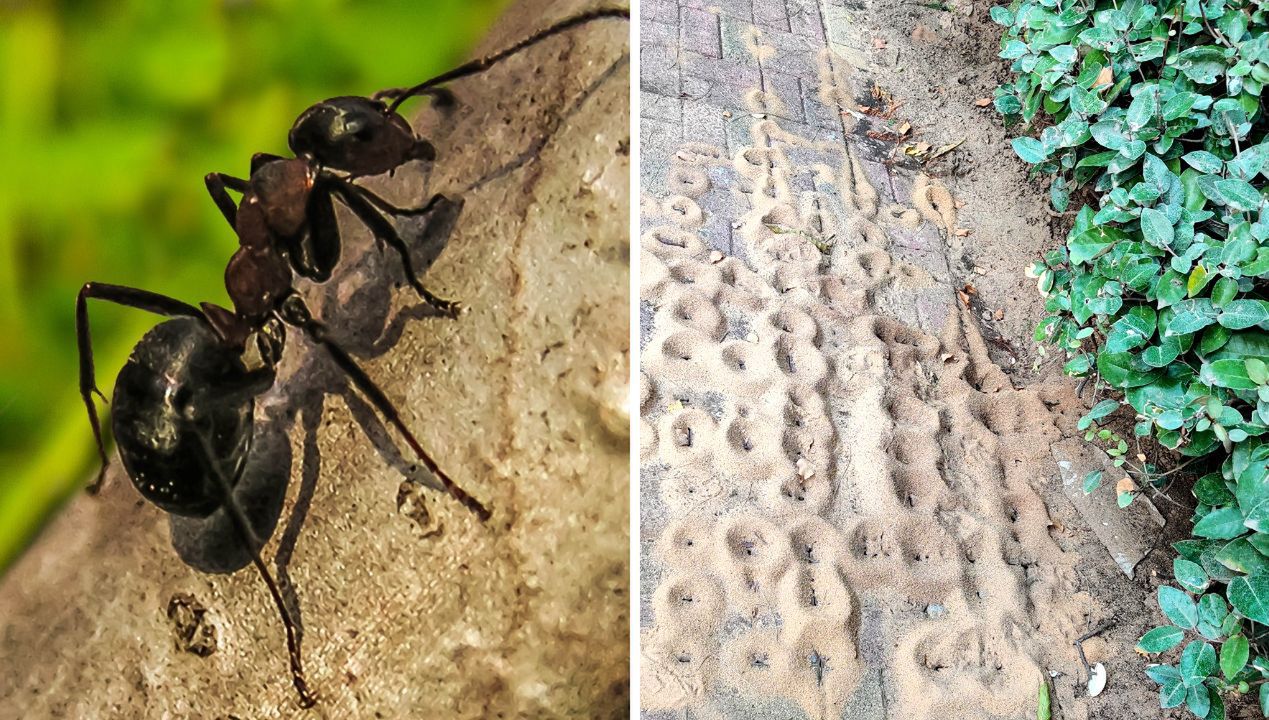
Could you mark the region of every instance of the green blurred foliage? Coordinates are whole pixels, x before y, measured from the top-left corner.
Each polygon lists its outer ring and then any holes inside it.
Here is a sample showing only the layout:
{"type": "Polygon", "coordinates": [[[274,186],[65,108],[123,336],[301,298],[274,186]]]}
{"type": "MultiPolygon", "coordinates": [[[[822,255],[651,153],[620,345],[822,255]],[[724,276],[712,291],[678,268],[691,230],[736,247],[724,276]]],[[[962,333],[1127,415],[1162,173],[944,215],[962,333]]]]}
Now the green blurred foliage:
{"type": "MultiPolygon", "coordinates": [[[[206,0],[172,3],[137,0],[66,0],[62,2],[0,2],[0,352],[0,568],[6,567],[56,506],[83,485],[96,467],[92,438],[78,394],[73,304],[78,289],[88,279],[141,287],[195,303],[204,300],[228,305],[221,274],[237,240],[205,192],[202,176],[214,170],[244,177],[254,152],[285,153],[290,123],[309,105],[324,98],[416,83],[459,63],[508,0],[206,0]]],[[[131,347],[157,318],[95,302],[91,307],[99,382],[106,397],[131,347]]]]}

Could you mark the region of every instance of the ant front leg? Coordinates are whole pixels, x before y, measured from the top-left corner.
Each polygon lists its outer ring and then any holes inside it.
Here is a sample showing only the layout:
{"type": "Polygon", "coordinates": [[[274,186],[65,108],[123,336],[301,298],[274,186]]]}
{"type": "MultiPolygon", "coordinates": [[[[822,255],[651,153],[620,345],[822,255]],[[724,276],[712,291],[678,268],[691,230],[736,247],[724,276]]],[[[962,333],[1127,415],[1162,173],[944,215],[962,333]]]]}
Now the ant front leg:
{"type": "Polygon", "coordinates": [[[89,492],[95,492],[99,489],[108,465],[98,414],[92,396],[95,392],[103,401],[107,400],[96,386],[90,324],[87,309],[87,299],[97,299],[166,316],[188,316],[206,320],[198,309],[179,300],[144,290],[122,286],[91,282],[85,284],[78,293],[76,305],[76,323],[80,373],[79,383],[81,396],[85,404],[101,460],[101,468],[96,479],[89,487],[89,492]]]}
{"type": "Polygon", "coordinates": [[[205,176],[205,183],[209,193],[231,228],[236,228],[237,205],[228,194],[226,188],[245,194],[249,186],[248,181],[243,179],[221,173],[213,172],[205,176]]]}
{"type": "Polygon", "coordinates": [[[403,209],[394,207],[364,188],[351,183],[337,182],[331,187],[347,205],[370,229],[376,238],[392,246],[400,255],[407,279],[411,286],[423,300],[449,318],[456,318],[461,312],[461,305],[457,302],[437,297],[425,288],[414,269],[407,245],[388,218],[388,214],[404,216],[417,216],[429,214],[440,202],[448,200],[442,195],[436,195],[423,206],[416,209],[403,209]]]}

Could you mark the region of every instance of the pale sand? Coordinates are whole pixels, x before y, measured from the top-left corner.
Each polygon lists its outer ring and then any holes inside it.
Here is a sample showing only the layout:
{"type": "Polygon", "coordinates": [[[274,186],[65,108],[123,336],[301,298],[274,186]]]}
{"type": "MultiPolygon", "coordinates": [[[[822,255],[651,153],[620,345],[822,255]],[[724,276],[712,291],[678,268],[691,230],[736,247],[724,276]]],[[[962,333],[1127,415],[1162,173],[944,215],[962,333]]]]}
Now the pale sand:
{"type": "MultiPolygon", "coordinates": [[[[960,718],[1033,716],[1038,686],[1049,670],[1079,667],[1071,641],[1085,631],[1095,603],[1077,587],[1077,554],[1058,546],[1040,489],[1056,475],[1048,446],[1062,437],[1057,423],[1075,402],[1063,384],[1016,390],[989,358],[976,326],[954,296],[943,245],[957,244],[955,201],[939,181],[917,175],[909,186],[832,140],[789,132],[778,116],[785,100],[754,89],[728,129],[749,142],[737,151],[688,141],[669,160],[664,188],[644,188],[640,296],[652,312],[644,325],[641,463],[644,575],[641,706],[657,717],[790,717],[960,718]],[[701,228],[720,221],[733,227],[731,254],[709,248],[701,228]]],[[[821,100],[830,105],[854,97],[840,62],[823,50],[816,57],[821,100]]],[[[743,37],[756,61],[775,54],[756,29],[743,37]]],[[[1064,718],[1088,717],[1084,701],[1072,699],[1063,706],[1064,718]]]]}

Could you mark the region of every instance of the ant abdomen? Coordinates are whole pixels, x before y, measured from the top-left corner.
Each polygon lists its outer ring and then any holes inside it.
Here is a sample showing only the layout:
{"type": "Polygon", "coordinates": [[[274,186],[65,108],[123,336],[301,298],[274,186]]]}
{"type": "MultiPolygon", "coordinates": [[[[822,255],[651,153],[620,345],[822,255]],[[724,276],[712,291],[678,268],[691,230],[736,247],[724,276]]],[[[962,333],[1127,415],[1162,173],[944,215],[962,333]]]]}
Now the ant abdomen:
{"type": "Polygon", "coordinates": [[[112,427],[124,467],[140,493],[165,511],[184,516],[205,517],[223,504],[223,491],[208,463],[217,462],[224,477],[235,483],[249,449],[253,423],[254,398],[251,394],[226,392],[224,388],[247,383],[250,377],[237,353],[225,347],[205,322],[192,318],[176,318],[159,324],[143,336],[118,376],[113,397],[112,427]],[[215,453],[208,458],[207,446],[215,453]]]}

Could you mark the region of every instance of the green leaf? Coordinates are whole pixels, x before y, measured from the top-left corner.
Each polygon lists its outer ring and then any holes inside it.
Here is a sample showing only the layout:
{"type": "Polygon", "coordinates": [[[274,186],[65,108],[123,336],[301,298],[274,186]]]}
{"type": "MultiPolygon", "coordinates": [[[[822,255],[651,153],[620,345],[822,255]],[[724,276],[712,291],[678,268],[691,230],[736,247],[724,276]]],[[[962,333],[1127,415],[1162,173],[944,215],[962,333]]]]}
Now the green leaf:
{"type": "Polygon", "coordinates": [[[1258,208],[1262,199],[1258,191],[1251,185],[1245,181],[1236,179],[1215,180],[1214,185],[1221,198],[1229,206],[1239,211],[1248,211],[1258,208]]]}
{"type": "Polygon", "coordinates": [[[1037,720],[1051,720],[1051,701],[1048,681],[1042,678],[1038,691],[1037,698],[1037,720]]]}
{"type": "Polygon", "coordinates": [[[1173,224],[1164,213],[1156,209],[1147,207],[1141,210],[1141,227],[1145,240],[1152,245],[1161,249],[1166,249],[1171,246],[1174,238],[1174,229],[1173,224]]]}
{"type": "Polygon", "coordinates": [[[995,6],[991,8],[990,15],[991,19],[998,24],[1005,26],[1010,26],[1014,24],[1015,16],[1013,12],[1004,6],[995,6]]]}
{"type": "Polygon", "coordinates": [[[1228,302],[1217,318],[1219,324],[1232,330],[1242,330],[1269,321],[1269,301],[1249,299],[1228,302]]]}
{"type": "Polygon", "coordinates": [[[1208,576],[1198,564],[1177,556],[1173,562],[1174,576],[1182,587],[1191,592],[1200,593],[1206,590],[1209,583],[1208,576]]]}
{"type": "Polygon", "coordinates": [[[1198,609],[1194,600],[1185,592],[1176,588],[1164,585],[1158,588],[1158,600],[1160,608],[1168,618],[1177,626],[1183,628],[1194,628],[1198,621],[1198,609]]]}
{"type": "Polygon", "coordinates": [[[1184,702],[1188,692],[1188,689],[1178,677],[1166,682],[1160,687],[1160,707],[1164,709],[1176,707],[1180,705],[1184,702]]]}
{"type": "Polygon", "coordinates": [[[1176,304],[1185,298],[1186,290],[1186,281],[1184,276],[1174,270],[1168,270],[1161,277],[1155,289],[1158,305],[1161,309],[1176,304]]]}
{"type": "Polygon", "coordinates": [[[1216,653],[1213,647],[1205,641],[1199,640],[1194,640],[1186,646],[1182,653],[1179,663],[1179,668],[1182,680],[1186,686],[1192,688],[1201,685],[1206,678],[1210,676],[1216,671],[1217,665],[1216,653]]]}
{"type": "Polygon", "coordinates": [[[1102,376],[1103,380],[1112,386],[1123,389],[1149,385],[1159,374],[1158,370],[1143,372],[1137,368],[1131,353],[1115,353],[1101,352],[1097,358],[1097,367],[1102,376]]]}
{"type": "Polygon", "coordinates": [[[1249,654],[1249,643],[1246,637],[1240,633],[1228,638],[1221,646],[1219,662],[1221,670],[1227,680],[1232,680],[1236,674],[1244,668],[1248,660],[1249,654]]]}
{"type": "Polygon", "coordinates": [[[1245,617],[1262,624],[1269,624],[1269,574],[1257,572],[1250,575],[1236,577],[1230,581],[1227,590],[1228,599],[1235,609],[1245,617]]]}
{"type": "Polygon", "coordinates": [[[1138,130],[1147,125],[1155,114],[1158,107],[1158,86],[1153,84],[1142,87],[1130,104],[1125,118],[1131,131],[1138,130]]]}
{"type": "Polygon", "coordinates": [[[1200,718],[1207,718],[1211,709],[1210,698],[1207,687],[1201,683],[1189,687],[1186,699],[1186,705],[1194,715],[1200,718]]]}
{"type": "Polygon", "coordinates": [[[1206,297],[1181,301],[1175,305],[1175,314],[1168,325],[1165,336],[1175,336],[1193,333],[1215,322],[1219,312],[1206,297]]]}
{"type": "Polygon", "coordinates": [[[1200,172],[1206,174],[1218,174],[1223,170],[1224,163],[1218,156],[1206,151],[1198,150],[1185,154],[1182,158],[1185,162],[1200,172]]]}
{"type": "Polygon", "coordinates": [[[1154,654],[1168,651],[1180,644],[1184,638],[1184,630],[1174,626],[1163,626],[1148,631],[1138,642],[1137,649],[1143,652],[1154,654]]]}
{"type": "Polygon", "coordinates": [[[1221,277],[1213,287],[1210,295],[1215,307],[1222,308],[1230,302],[1237,295],[1238,289],[1238,282],[1232,278],[1226,277],[1221,277]]]}
{"type": "Polygon", "coordinates": [[[1213,84],[1225,70],[1225,57],[1223,52],[1220,48],[1213,46],[1192,47],[1180,53],[1177,57],[1176,67],[1190,79],[1201,84],[1213,84]]]}
{"type": "Polygon", "coordinates": [[[1106,340],[1105,349],[1112,353],[1119,353],[1145,346],[1153,336],[1156,328],[1156,313],[1154,309],[1146,306],[1140,306],[1133,308],[1113,324],[1106,340]]]}
{"type": "Polygon", "coordinates": [[[1012,147],[1019,157],[1024,161],[1031,164],[1037,164],[1043,162],[1047,159],[1048,154],[1043,145],[1039,140],[1028,137],[1016,138],[1012,141],[1012,147]]]}
{"type": "Polygon", "coordinates": [[[1075,234],[1068,240],[1070,261],[1074,266],[1091,261],[1099,256],[1117,242],[1126,239],[1125,233],[1117,228],[1106,226],[1094,226],[1081,233],[1075,234]]]}
{"type": "Polygon", "coordinates": [[[1250,379],[1244,360],[1240,358],[1222,358],[1208,363],[1204,363],[1200,371],[1200,381],[1221,387],[1236,389],[1254,389],[1257,384],[1250,379]]]}
{"type": "Polygon", "coordinates": [[[1175,120],[1189,113],[1199,97],[1196,93],[1188,92],[1179,92],[1172,96],[1163,106],[1162,110],[1164,119],[1168,121],[1175,120]]]}
{"type": "Polygon", "coordinates": [[[1103,471],[1098,470],[1088,473],[1083,480],[1082,488],[1085,495],[1090,494],[1100,487],[1102,480],[1103,471]]]}
{"type": "Polygon", "coordinates": [[[1155,368],[1163,368],[1169,365],[1179,357],[1181,350],[1180,338],[1174,337],[1161,338],[1159,345],[1148,347],[1142,353],[1141,357],[1144,363],[1155,368]]]}
{"type": "Polygon", "coordinates": [[[1190,274],[1186,285],[1187,295],[1192,298],[1198,295],[1206,285],[1209,278],[1209,274],[1205,265],[1201,263],[1196,265],[1190,274]]]}
{"type": "Polygon", "coordinates": [[[1193,529],[1195,536],[1212,539],[1231,539],[1243,534],[1247,531],[1242,513],[1236,508],[1229,507],[1213,510],[1196,523],[1193,529]]]}
{"type": "Polygon", "coordinates": [[[1257,358],[1245,358],[1244,363],[1248,378],[1257,385],[1264,385],[1269,384],[1269,365],[1264,361],[1257,358]]]}

